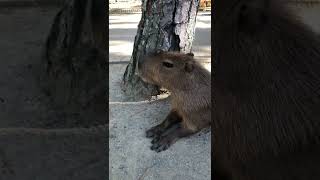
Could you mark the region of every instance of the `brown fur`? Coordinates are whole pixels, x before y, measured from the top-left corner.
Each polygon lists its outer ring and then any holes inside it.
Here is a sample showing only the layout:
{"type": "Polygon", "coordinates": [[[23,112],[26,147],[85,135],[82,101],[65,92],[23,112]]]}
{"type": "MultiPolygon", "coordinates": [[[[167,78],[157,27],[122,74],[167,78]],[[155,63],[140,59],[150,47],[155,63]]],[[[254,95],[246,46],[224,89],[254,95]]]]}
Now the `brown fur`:
{"type": "Polygon", "coordinates": [[[320,174],[320,42],[317,35],[295,17],[285,6],[284,2],[269,0],[220,0],[215,2],[214,40],[215,64],[213,93],[214,101],[213,125],[214,179],[221,180],[320,180],[320,174]]]}
{"type": "Polygon", "coordinates": [[[197,132],[202,129],[209,126],[211,121],[211,73],[194,60],[193,55],[174,52],[163,52],[157,54],[151,55],[145,58],[143,63],[139,67],[140,76],[145,81],[168,89],[171,93],[171,100],[172,109],[170,113],[163,123],[147,131],[147,137],[154,137],[152,149],[158,151],[158,152],[166,149],[178,139],[182,137],[190,135],[197,132]],[[170,68],[165,66],[164,63],[172,65],[170,68]]]}

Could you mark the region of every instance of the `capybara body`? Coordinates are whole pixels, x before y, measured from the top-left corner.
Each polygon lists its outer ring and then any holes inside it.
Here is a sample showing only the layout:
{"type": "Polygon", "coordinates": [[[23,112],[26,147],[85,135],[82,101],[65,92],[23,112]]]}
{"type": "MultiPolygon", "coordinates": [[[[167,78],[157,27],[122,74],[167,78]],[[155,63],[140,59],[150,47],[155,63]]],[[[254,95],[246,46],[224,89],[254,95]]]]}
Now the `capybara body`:
{"type": "Polygon", "coordinates": [[[320,64],[320,45],[319,36],[296,18],[285,5],[283,1],[263,0],[221,0],[215,1],[214,32],[213,40],[214,52],[213,98],[214,102],[213,121],[213,174],[215,180],[315,180],[320,179],[320,64]]]}
{"type": "Polygon", "coordinates": [[[194,60],[193,54],[186,54],[178,52],[160,52],[149,55],[144,59],[143,63],[139,64],[139,74],[142,79],[147,82],[168,89],[171,93],[171,111],[164,121],[160,124],[152,128],[147,131],[147,137],[152,137],[153,139],[151,149],[159,152],[165,150],[180,138],[196,133],[202,129],[210,126],[211,118],[211,73],[194,60]]]}

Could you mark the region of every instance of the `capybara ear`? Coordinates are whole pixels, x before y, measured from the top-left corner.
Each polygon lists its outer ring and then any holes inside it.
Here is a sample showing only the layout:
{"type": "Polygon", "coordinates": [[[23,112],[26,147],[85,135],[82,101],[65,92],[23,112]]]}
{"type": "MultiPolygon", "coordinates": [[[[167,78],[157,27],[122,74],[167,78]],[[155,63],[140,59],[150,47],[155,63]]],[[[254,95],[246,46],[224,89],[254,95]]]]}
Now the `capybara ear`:
{"type": "Polygon", "coordinates": [[[194,55],[191,51],[190,53],[187,53],[186,55],[194,57],[194,55]]]}
{"type": "Polygon", "coordinates": [[[238,16],[238,25],[240,30],[244,32],[250,33],[257,32],[268,20],[268,18],[267,11],[271,3],[270,0],[245,0],[240,3],[239,11],[238,16]]]}
{"type": "Polygon", "coordinates": [[[189,61],[185,63],[185,68],[184,68],[186,72],[192,72],[194,68],[194,65],[192,61],[189,61]]]}

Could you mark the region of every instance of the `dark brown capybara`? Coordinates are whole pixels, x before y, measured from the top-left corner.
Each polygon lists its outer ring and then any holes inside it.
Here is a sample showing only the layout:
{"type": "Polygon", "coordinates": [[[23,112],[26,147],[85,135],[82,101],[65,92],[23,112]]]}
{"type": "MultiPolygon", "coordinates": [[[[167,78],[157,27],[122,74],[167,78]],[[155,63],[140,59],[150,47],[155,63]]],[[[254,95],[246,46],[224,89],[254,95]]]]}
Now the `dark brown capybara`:
{"type": "Polygon", "coordinates": [[[283,1],[263,0],[219,0],[214,2],[214,32],[213,39],[214,53],[213,96],[214,100],[213,123],[213,176],[217,180],[320,180],[320,60],[320,42],[317,34],[295,17],[283,1]]]}
{"type": "Polygon", "coordinates": [[[171,110],[169,114],[162,123],[150,129],[146,132],[148,137],[153,138],[151,149],[159,152],[167,149],[180,138],[188,136],[197,132],[202,129],[210,126],[211,118],[211,73],[194,60],[193,54],[190,53],[186,54],[178,52],[161,52],[146,56],[143,63],[139,64],[139,74],[142,79],[147,82],[168,89],[171,93],[171,110]]]}

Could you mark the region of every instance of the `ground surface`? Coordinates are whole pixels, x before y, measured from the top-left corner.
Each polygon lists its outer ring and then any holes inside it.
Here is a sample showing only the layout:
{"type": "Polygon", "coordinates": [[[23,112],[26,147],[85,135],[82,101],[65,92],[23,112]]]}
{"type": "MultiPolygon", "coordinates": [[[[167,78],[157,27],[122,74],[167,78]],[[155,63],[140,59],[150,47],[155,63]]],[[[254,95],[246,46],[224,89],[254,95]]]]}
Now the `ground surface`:
{"type": "Polygon", "coordinates": [[[90,126],[90,124],[95,124],[95,119],[91,117],[86,119],[75,113],[68,113],[63,111],[63,109],[59,109],[53,104],[48,96],[46,96],[41,88],[38,80],[40,75],[39,73],[44,67],[41,61],[41,56],[43,52],[43,48],[53,20],[59,9],[58,7],[52,6],[24,7],[2,7],[0,1],[0,20],[1,24],[0,43],[0,56],[1,60],[0,73],[0,128],[11,127],[26,127],[49,128],[67,128],[79,126],[81,127],[90,126]]]}
{"type": "Polygon", "coordinates": [[[107,158],[106,143],[106,127],[96,128],[81,128],[97,120],[94,116],[82,121],[82,117],[75,115],[63,112],[63,109],[58,109],[43,92],[39,85],[38,79],[40,71],[43,67],[41,63],[41,56],[44,44],[54,18],[60,8],[52,6],[33,6],[23,7],[21,6],[11,7],[6,6],[8,1],[0,1],[0,57],[1,61],[0,72],[0,180],[86,180],[98,180],[107,179],[107,174],[105,171],[107,158]]]}
{"type": "Polygon", "coordinates": [[[1,27],[0,42],[1,60],[0,73],[0,127],[45,127],[58,116],[53,107],[50,107],[50,103],[39,87],[37,80],[38,71],[40,67],[40,58],[43,45],[50,28],[51,23],[59,8],[45,7],[30,7],[28,8],[0,8],[0,15],[1,27]]]}
{"type": "MultiPolygon", "coordinates": [[[[110,180],[185,180],[207,180],[211,179],[211,160],[210,149],[211,141],[210,132],[206,130],[189,138],[186,138],[179,141],[166,151],[159,153],[150,150],[151,140],[145,137],[145,130],[157,124],[163,120],[169,111],[168,99],[166,99],[150,102],[126,102],[126,98],[122,93],[120,87],[121,78],[131,55],[138,22],[140,19],[140,14],[129,14],[127,15],[110,15],[109,48],[110,46],[109,85],[109,99],[110,137],[109,166],[110,180]]],[[[193,50],[195,55],[199,57],[203,62],[208,62],[211,58],[211,20],[209,12],[198,14],[197,26],[193,50]]]]}

